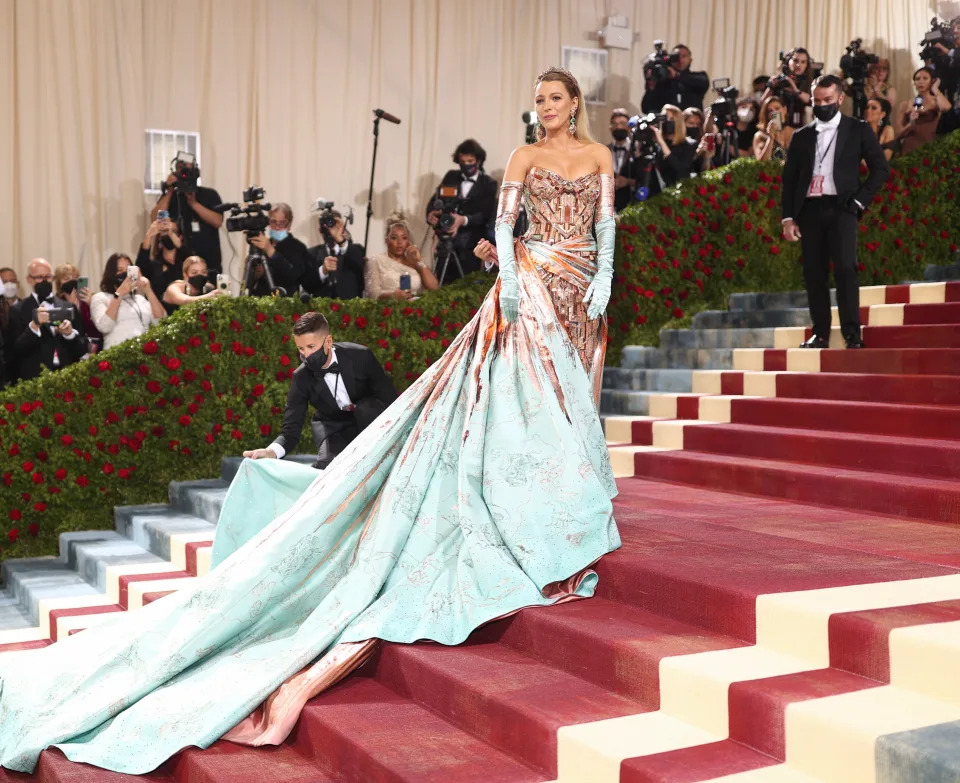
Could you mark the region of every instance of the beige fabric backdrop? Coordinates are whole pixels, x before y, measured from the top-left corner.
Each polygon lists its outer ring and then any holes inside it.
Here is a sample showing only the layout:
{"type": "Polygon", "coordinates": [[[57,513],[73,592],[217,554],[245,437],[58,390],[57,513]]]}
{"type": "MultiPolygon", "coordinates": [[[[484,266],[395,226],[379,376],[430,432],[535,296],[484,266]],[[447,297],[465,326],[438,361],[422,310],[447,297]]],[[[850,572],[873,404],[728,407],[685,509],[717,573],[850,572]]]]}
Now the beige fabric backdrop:
{"type": "MultiPolygon", "coordinates": [[[[606,142],[606,116],[614,104],[636,110],[641,96],[640,67],[655,37],[691,46],[695,66],[747,88],[754,74],[773,70],[778,50],[801,43],[833,70],[850,38],[861,35],[869,49],[891,57],[897,91],[906,95],[919,41],[937,8],[934,0],[670,0],[482,0],[7,0],[0,0],[0,100],[7,109],[0,119],[0,165],[7,174],[0,183],[0,263],[23,271],[32,256],[79,263],[84,273],[97,280],[106,256],[117,249],[133,253],[146,227],[148,199],[143,193],[145,127],[200,131],[203,183],[215,187],[225,200],[235,200],[252,181],[266,187],[268,199],[288,201],[295,211],[294,233],[313,244],[317,234],[307,208],[318,195],[355,206],[354,236],[361,239],[372,145],[371,109],[380,107],[402,118],[400,127],[382,122],[370,250],[382,250],[382,217],[401,206],[412,214],[418,241],[423,236],[423,203],[447,167],[454,146],[467,135],[477,137],[489,152],[488,171],[499,176],[510,150],[524,139],[520,114],[531,106],[534,76],[545,66],[559,62],[561,45],[597,47],[595,32],[611,12],[627,15],[637,35],[632,51],[611,49],[607,105],[590,109],[595,135],[606,142]]],[[[234,277],[240,273],[240,242],[223,232],[224,262],[234,277]]]]}

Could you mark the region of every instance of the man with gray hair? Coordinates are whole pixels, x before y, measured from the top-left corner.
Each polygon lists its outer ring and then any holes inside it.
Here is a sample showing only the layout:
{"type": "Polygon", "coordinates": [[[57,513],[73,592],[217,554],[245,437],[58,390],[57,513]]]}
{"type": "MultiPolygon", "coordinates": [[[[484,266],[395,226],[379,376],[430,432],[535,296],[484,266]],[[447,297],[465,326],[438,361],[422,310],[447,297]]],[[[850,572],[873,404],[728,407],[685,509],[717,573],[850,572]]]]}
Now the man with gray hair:
{"type": "MultiPolygon", "coordinates": [[[[296,295],[310,259],[306,245],[290,233],[293,220],[292,208],[286,203],[276,202],[269,212],[269,226],[266,234],[262,233],[249,238],[249,243],[260,250],[266,258],[275,286],[283,289],[285,294],[291,296],[296,295]]],[[[261,267],[250,275],[254,280],[246,282],[251,294],[262,296],[272,294],[261,267]]]]}
{"type": "Polygon", "coordinates": [[[76,307],[68,302],[53,295],[53,285],[54,277],[52,267],[46,259],[36,258],[29,263],[26,279],[32,292],[13,309],[16,335],[13,351],[18,367],[19,379],[24,380],[38,376],[44,367],[55,370],[65,367],[81,359],[87,352],[89,347],[87,339],[83,333],[82,320],[76,307]]]}

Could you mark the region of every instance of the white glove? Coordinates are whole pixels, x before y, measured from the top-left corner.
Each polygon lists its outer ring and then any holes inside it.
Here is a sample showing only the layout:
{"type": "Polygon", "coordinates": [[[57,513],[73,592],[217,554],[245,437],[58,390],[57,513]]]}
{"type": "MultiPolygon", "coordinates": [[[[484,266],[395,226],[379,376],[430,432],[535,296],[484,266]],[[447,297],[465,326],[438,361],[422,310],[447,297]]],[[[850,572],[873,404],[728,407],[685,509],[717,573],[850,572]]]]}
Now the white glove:
{"type": "Polygon", "coordinates": [[[610,298],[613,269],[614,246],[616,227],[615,219],[611,217],[605,217],[595,223],[595,230],[598,248],[597,255],[598,269],[584,296],[583,302],[588,305],[587,316],[592,320],[599,318],[605,311],[610,298]]]}

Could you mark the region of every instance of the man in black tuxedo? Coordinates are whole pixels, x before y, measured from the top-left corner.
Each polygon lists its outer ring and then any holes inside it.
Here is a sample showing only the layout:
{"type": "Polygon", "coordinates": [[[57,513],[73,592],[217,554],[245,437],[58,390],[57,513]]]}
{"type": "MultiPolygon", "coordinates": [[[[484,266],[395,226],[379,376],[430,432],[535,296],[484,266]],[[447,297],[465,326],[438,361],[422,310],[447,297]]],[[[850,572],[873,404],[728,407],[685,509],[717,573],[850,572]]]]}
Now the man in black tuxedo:
{"type": "Polygon", "coordinates": [[[32,260],[28,268],[27,280],[32,288],[31,294],[16,305],[11,314],[14,324],[11,330],[16,336],[13,351],[18,367],[18,377],[23,380],[38,376],[44,366],[54,371],[79,361],[87,352],[90,346],[83,332],[82,319],[77,308],[65,300],[53,296],[52,284],[54,279],[52,268],[45,259],[37,258],[32,260]],[[66,311],[67,318],[56,320],[51,319],[51,310],[55,316],[66,311]]]}
{"type": "Polygon", "coordinates": [[[365,252],[364,246],[353,242],[343,217],[339,210],[324,210],[319,219],[322,243],[308,249],[309,262],[301,283],[304,289],[313,296],[343,299],[359,298],[363,295],[365,252]],[[328,225],[332,219],[333,225],[328,225]]]}
{"type": "Polygon", "coordinates": [[[847,348],[862,348],[857,270],[858,219],[889,176],[889,167],[875,134],[866,122],[839,114],[839,109],[844,97],[842,81],[833,75],[823,75],[814,82],[813,91],[815,121],[797,131],[791,140],[783,173],[782,194],[783,233],[787,242],[801,240],[804,276],[814,333],[801,347],[826,349],[829,345],[831,314],[829,292],[829,270],[833,261],[841,329],[847,348]],[[859,173],[860,160],[866,161],[870,174],[862,183],[859,173]]]}
{"type": "Polygon", "coordinates": [[[615,182],[614,208],[618,213],[632,202],[636,184],[636,167],[631,148],[629,121],[630,116],[624,108],[615,108],[611,114],[610,121],[610,131],[614,142],[608,145],[613,157],[615,182]]]}
{"type": "MultiPolygon", "coordinates": [[[[436,228],[442,211],[436,208],[435,201],[447,194],[457,202],[452,226],[447,232],[452,238],[452,245],[465,275],[480,270],[479,261],[472,253],[477,243],[486,236],[486,228],[496,214],[498,195],[498,186],[495,180],[482,171],[487,152],[473,139],[467,139],[457,146],[452,159],[459,167],[446,173],[427,209],[427,222],[436,228]]],[[[441,267],[441,260],[437,258],[436,272],[442,286],[460,277],[460,271],[452,259],[444,271],[441,267]]]]}
{"type": "Polygon", "coordinates": [[[327,320],[319,313],[311,312],[303,315],[294,325],[294,339],[304,361],[293,374],[284,415],[282,433],[268,448],[242,452],[243,456],[253,458],[282,458],[298,445],[309,404],[317,409],[311,423],[318,454],[314,467],[323,469],[364,429],[397,398],[397,393],[391,381],[368,348],[352,343],[334,343],[327,320]]]}

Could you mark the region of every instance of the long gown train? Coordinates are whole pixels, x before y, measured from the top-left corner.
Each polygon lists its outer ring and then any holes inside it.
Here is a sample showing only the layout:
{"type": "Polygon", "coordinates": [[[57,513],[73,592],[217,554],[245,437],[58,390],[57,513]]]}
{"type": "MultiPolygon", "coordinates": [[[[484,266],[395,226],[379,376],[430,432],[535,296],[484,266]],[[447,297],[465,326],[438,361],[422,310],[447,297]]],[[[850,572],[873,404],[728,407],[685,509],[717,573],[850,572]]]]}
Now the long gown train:
{"type": "Polygon", "coordinates": [[[522,186],[533,226],[539,214],[552,225],[515,243],[521,296],[520,320],[507,325],[498,309],[499,282],[447,351],[322,473],[278,461],[244,462],[221,512],[210,573],[172,595],[41,649],[0,655],[0,766],[32,772],[42,749],[55,744],[71,759],[130,774],[148,772],[186,746],[207,747],[222,736],[251,744],[282,741],[305,700],[359,664],[378,641],[460,643],[479,625],[517,610],[593,593],[597,576],[585,569],[620,544],[610,502],[617,493],[596,408],[605,341],[605,323],[588,321],[580,300],[596,269],[589,221],[613,188],[599,174],[572,182],[535,168],[522,186]],[[566,224],[555,213],[566,204],[566,224]]]}

